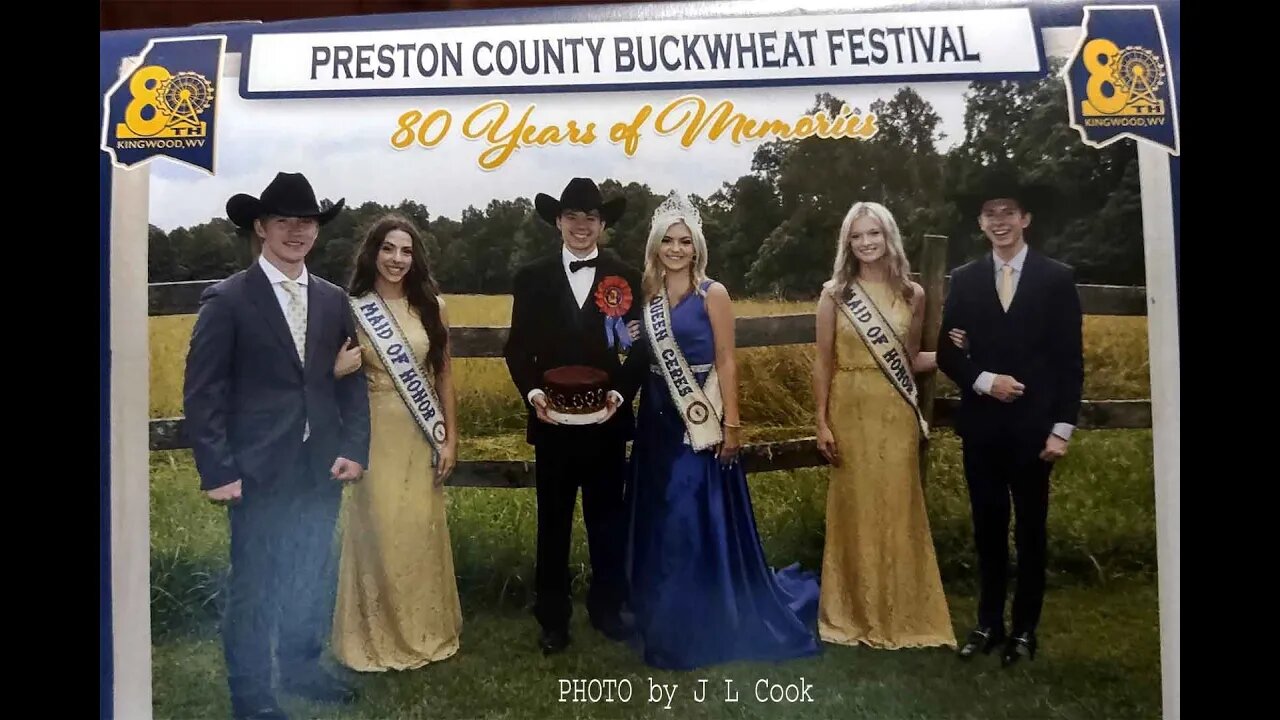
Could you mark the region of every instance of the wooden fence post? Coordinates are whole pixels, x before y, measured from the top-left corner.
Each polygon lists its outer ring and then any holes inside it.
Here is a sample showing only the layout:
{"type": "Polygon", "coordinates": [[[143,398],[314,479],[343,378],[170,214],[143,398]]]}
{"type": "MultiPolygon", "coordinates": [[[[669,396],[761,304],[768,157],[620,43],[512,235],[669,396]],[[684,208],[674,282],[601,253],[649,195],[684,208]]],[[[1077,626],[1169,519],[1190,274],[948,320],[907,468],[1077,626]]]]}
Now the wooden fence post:
{"type": "MultiPolygon", "coordinates": [[[[920,281],[926,296],[926,301],[920,347],[921,351],[936,351],[938,333],[941,325],[947,271],[946,267],[948,236],[925,233],[921,254],[920,281]]],[[[922,414],[932,430],[934,423],[934,403],[937,384],[936,371],[917,376],[918,400],[922,414]]],[[[922,484],[927,484],[929,459],[928,455],[929,443],[927,438],[920,443],[920,475],[922,484]]]]}

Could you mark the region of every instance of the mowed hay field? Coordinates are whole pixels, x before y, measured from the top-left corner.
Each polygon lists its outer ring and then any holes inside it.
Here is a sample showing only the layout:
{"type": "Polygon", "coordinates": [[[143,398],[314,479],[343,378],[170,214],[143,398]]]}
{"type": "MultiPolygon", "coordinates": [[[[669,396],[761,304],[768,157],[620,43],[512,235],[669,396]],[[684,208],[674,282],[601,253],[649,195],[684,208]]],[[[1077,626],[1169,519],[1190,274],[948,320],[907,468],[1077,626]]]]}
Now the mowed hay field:
{"type": "MultiPolygon", "coordinates": [[[[810,424],[812,416],[810,373],[814,350],[813,344],[742,349],[739,354],[743,422],[759,426],[787,427],[810,424]]],[[[1086,316],[1084,326],[1086,399],[1137,399],[1149,397],[1147,330],[1145,317],[1086,316]]],[[[523,422],[522,405],[502,358],[462,358],[457,360],[457,388],[463,432],[472,436],[519,431],[523,422]]],[[[150,411],[153,418],[182,416],[182,379],[188,342],[195,315],[155,317],[150,319],[150,411]]],[[[457,326],[507,326],[510,318],[511,296],[454,295],[446,297],[451,323],[457,326]]],[[[745,300],[735,302],[735,312],[740,317],[813,313],[817,303],[745,300]]],[[[939,394],[955,395],[955,387],[940,374],[939,394]]]]}

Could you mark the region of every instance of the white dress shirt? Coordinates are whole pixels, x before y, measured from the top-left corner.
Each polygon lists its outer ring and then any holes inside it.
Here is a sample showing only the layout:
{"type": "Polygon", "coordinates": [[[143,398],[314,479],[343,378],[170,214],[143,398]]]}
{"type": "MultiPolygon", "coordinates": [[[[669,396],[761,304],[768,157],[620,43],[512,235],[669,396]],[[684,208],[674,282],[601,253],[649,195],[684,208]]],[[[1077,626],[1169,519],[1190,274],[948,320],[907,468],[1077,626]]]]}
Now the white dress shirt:
{"type": "MultiPolygon", "coordinates": [[[[284,273],[268,261],[260,253],[258,261],[272,287],[284,317],[288,318],[288,305],[290,301],[290,297],[283,284],[287,277],[284,273]]],[[[306,290],[308,283],[308,272],[304,264],[301,274],[295,281],[302,287],[301,299],[303,306],[303,314],[306,318],[308,296],[306,290]]]]}
{"type": "MultiPolygon", "coordinates": [[[[994,280],[998,295],[1003,267],[1007,264],[1012,268],[1011,282],[1014,296],[1015,297],[1022,272],[1028,252],[1028,246],[1024,245],[1017,255],[1006,263],[993,251],[994,280]]],[[[990,395],[995,373],[984,371],[979,374],[973,385],[974,391],[984,395],[990,395]]],[[[1051,432],[1064,440],[1069,440],[1074,429],[1073,425],[1065,423],[1056,423],[1051,432]]]]}
{"type": "Polygon", "coordinates": [[[578,307],[581,308],[586,300],[591,288],[595,275],[595,267],[581,267],[575,272],[570,272],[569,268],[572,261],[597,259],[599,254],[598,247],[593,249],[587,256],[580,258],[572,254],[566,246],[562,246],[562,264],[578,307]]]}
{"type": "MultiPolygon", "coordinates": [[[[579,258],[570,251],[567,246],[562,245],[562,265],[575,299],[578,308],[582,307],[586,301],[594,281],[596,268],[590,267],[581,267],[575,272],[570,272],[570,262],[575,261],[596,259],[599,254],[598,247],[593,249],[586,257],[579,258]]],[[[531,405],[535,396],[544,394],[543,389],[535,388],[529,392],[527,399],[531,405]]],[[[622,397],[616,390],[609,390],[609,396],[616,396],[616,401],[621,405],[622,397]]]]}

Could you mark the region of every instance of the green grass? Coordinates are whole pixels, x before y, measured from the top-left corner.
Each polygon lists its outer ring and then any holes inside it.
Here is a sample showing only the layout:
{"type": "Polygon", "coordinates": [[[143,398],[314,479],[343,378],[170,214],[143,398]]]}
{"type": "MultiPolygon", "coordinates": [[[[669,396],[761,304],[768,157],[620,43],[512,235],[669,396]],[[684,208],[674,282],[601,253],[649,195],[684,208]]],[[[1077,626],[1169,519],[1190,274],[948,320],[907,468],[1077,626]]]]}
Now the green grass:
{"type": "MultiPolygon", "coordinates": [[[[981,657],[965,665],[944,649],[886,651],[826,645],[822,655],[781,664],[736,663],[687,672],[656,671],[646,667],[623,646],[609,642],[589,629],[578,604],[571,629],[575,641],[566,653],[546,659],[535,648],[536,624],[528,613],[465,603],[461,652],[449,660],[419,670],[354,677],[364,697],[352,707],[322,706],[285,698],[286,708],[307,718],[783,718],[969,718],[986,720],[1036,718],[1078,718],[1082,720],[1160,717],[1159,635],[1156,621],[1157,596],[1154,584],[1125,581],[1109,585],[1055,589],[1049,596],[1042,625],[1042,654],[1033,662],[1002,671],[995,657],[981,657]],[[630,702],[560,703],[559,678],[630,680],[630,702]],[[813,703],[758,703],[754,690],[759,678],[785,685],[808,683],[813,703]],[[650,682],[677,686],[668,711],[664,702],[650,703],[650,682]],[[700,679],[707,679],[707,701],[699,705],[692,694],[700,679]],[[725,702],[725,679],[732,680],[738,703],[725,702]]],[[[155,652],[155,718],[226,717],[229,709],[220,642],[207,631],[160,643],[155,652]]],[[[975,609],[973,597],[952,591],[949,598],[955,624],[964,628],[975,609]]]]}
{"type": "MultiPolygon", "coordinates": [[[[366,699],[348,710],[291,704],[307,717],[377,718],[670,717],[1083,718],[1154,718],[1160,715],[1159,637],[1150,431],[1081,431],[1054,476],[1049,524],[1051,574],[1042,632],[1044,654],[1033,664],[1004,673],[992,657],[966,667],[942,650],[885,651],[828,646],[823,656],[779,665],[732,665],[687,673],[653,672],[625,651],[588,630],[578,608],[572,652],[546,660],[535,649],[536,626],[530,614],[536,522],[533,490],[450,488],[447,492],[451,533],[465,625],[462,650],[454,659],[416,671],[362,678],[366,699]],[[558,704],[557,678],[630,678],[634,694],[630,704],[558,704]],[[814,704],[757,704],[750,686],[761,677],[792,683],[803,677],[813,685],[814,704]],[[703,676],[717,694],[726,678],[734,679],[741,703],[693,702],[690,686],[703,676]],[[670,712],[647,703],[647,678],[682,686],[670,712]]],[[[157,718],[226,718],[228,704],[221,648],[215,633],[227,563],[226,512],[203,501],[188,451],[153,453],[151,470],[153,615],[155,714],[157,718]]],[[[812,570],[820,567],[825,517],[826,472],[820,469],[754,474],[750,480],[755,510],[767,557],[776,565],[798,561],[812,570]]],[[[934,439],[927,496],[933,535],[957,633],[965,632],[974,614],[974,575],[970,520],[956,437],[942,430],[934,439]]],[[[467,440],[461,449],[463,458],[529,458],[522,437],[509,435],[467,440]]],[[[589,572],[580,507],[570,556],[580,601],[589,572]]],[[[749,441],[797,436],[799,427],[756,430],[749,441]]]]}
{"type": "MultiPolygon", "coordinates": [[[[531,615],[536,519],[533,489],[449,488],[448,513],[465,626],[461,653],[449,660],[420,670],[361,678],[367,699],[347,710],[291,703],[288,707],[305,717],[380,718],[864,717],[885,718],[1157,718],[1161,714],[1152,447],[1150,430],[1079,431],[1052,479],[1049,524],[1049,589],[1042,628],[1043,658],[1007,673],[991,657],[965,666],[944,650],[885,651],[829,646],[822,657],[778,665],[732,665],[687,673],[652,672],[624,649],[588,630],[579,606],[571,652],[546,660],[535,649],[536,627],[531,615]],[[630,703],[558,704],[558,678],[630,678],[634,693],[630,703]],[[802,676],[813,685],[814,704],[759,704],[752,694],[756,678],[798,683],[802,676]],[[680,685],[670,711],[648,703],[648,679],[680,685]],[[692,701],[692,684],[707,677],[711,696],[704,705],[692,701]],[[734,679],[740,703],[722,703],[723,678],[734,679]]],[[[226,718],[229,706],[217,626],[227,565],[226,512],[203,500],[189,451],[151,453],[151,556],[154,701],[156,718],[226,718]]],[[[740,350],[741,404],[746,443],[812,436],[812,344],[740,350]]],[[[932,437],[927,497],[932,534],[958,636],[965,632],[974,614],[975,570],[968,500],[957,437],[943,428],[932,437]]],[[[751,492],[766,555],[776,566],[798,561],[811,570],[820,568],[825,523],[826,469],[752,474],[751,492]]],[[[501,359],[476,359],[457,361],[462,460],[533,459],[523,439],[523,409],[501,359]]],[[[1086,399],[1143,399],[1149,395],[1145,317],[1088,317],[1085,321],[1086,399]]],[[[151,319],[152,417],[181,415],[180,380],[192,316],[151,319]]],[[[449,296],[451,318],[458,325],[506,325],[510,298],[449,296]]],[[[579,506],[570,560],[580,601],[589,575],[587,551],[579,506]]],[[[809,303],[736,302],[739,315],[813,312],[809,303]]],[[[954,387],[940,375],[939,394],[954,394],[954,387]]]]}

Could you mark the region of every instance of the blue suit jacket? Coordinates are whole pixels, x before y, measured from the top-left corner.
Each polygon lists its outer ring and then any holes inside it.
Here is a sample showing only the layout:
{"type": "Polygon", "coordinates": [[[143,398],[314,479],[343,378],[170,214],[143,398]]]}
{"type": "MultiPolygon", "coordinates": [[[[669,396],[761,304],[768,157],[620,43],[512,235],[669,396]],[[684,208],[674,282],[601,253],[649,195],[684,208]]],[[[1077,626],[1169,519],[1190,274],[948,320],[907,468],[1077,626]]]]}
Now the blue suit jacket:
{"type": "Polygon", "coordinates": [[[1001,306],[996,289],[995,268],[990,252],[952,272],[938,340],[937,365],[960,387],[961,403],[955,418],[955,428],[960,437],[981,442],[1013,437],[1042,444],[1056,423],[1078,424],[1083,382],[1082,311],[1072,269],[1030,248],[1014,298],[1007,313],[1001,306]],[[1025,385],[1024,395],[1010,404],[976,393],[972,387],[981,371],[1011,375],[1025,385]],[[965,329],[970,344],[967,350],[957,349],[946,334],[953,328],[965,329]]]}
{"type": "Polygon", "coordinates": [[[184,381],[185,430],[191,441],[202,489],[212,489],[241,479],[246,490],[271,484],[299,459],[305,422],[310,422],[309,446],[314,449],[313,458],[327,469],[339,455],[367,467],[370,431],[367,380],[362,370],[336,381],[333,372],[334,359],[347,338],[357,336],[344,290],[312,274],[307,286],[308,304],[305,363],[299,360],[288,326],[270,283],[256,261],[250,267],[208,288],[201,297],[201,306],[191,338],[184,381]]]}

